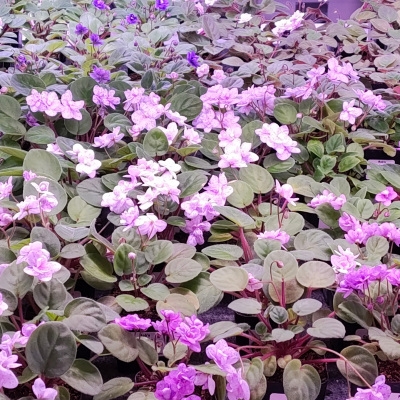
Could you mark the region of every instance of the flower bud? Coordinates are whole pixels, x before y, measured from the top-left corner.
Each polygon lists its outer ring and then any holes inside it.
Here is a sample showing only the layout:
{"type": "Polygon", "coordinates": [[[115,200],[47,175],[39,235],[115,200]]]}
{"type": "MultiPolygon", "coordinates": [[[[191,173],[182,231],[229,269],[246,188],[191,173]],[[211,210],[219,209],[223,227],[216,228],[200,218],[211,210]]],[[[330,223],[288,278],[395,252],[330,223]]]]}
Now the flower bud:
{"type": "Polygon", "coordinates": [[[390,212],[388,211],[387,210],[384,214],[385,217],[389,217],[390,216],[390,212]]]}
{"type": "Polygon", "coordinates": [[[279,268],[283,268],[284,267],[284,263],[281,261],[276,261],[276,263],[278,267],[279,268]]]}
{"type": "Polygon", "coordinates": [[[128,253],[128,258],[132,260],[135,260],[136,256],[137,255],[133,252],[129,252],[131,253],[128,253]]]}

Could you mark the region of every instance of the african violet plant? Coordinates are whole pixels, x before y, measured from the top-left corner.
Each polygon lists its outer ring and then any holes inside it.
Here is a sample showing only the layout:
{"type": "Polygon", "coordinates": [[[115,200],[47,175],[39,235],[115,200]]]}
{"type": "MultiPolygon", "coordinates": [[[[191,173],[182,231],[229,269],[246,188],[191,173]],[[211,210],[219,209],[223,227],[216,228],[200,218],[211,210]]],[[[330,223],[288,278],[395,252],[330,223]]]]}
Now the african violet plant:
{"type": "Polygon", "coordinates": [[[364,150],[374,146],[394,157],[399,124],[395,80],[398,54],[387,36],[396,39],[397,5],[365,3],[352,20],[332,23],[317,9],[297,13],[272,0],[259,1],[71,1],[67,0],[32,2],[20,0],[0,6],[0,86],[0,331],[0,398],[73,398],[82,393],[98,400],[126,395],[131,399],[262,399],[275,372],[282,372],[287,399],[316,399],[322,385],[318,367],[332,361],[352,383],[370,388],[358,391],[357,400],[375,392],[387,397],[390,390],[379,375],[375,356],[396,360],[397,260],[391,249],[398,241],[397,167],[368,165],[364,150]],[[340,354],[329,349],[322,340],[345,337],[346,331],[337,316],[348,322],[360,322],[360,313],[381,326],[370,328],[370,344],[352,345],[340,354]],[[257,315],[257,325],[221,321],[209,325],[200,315],[218,306],[226,295],[235,297],[228,307],[240,314],[257,315]],[[103,382],[100,360],[129,362],[129,377],[114,377],[103,382]],[[338,287],[333,310],[326,310],[313,296],[315,290],[338,287]],[[326,226],[309,226],[310,214],[315,214],[326,226]],[[383,82],[389,87],[373,92],[373,82],[383,82]],[[351,286],[362,273],[366,280],[351,286]],[[366,32],[364,23],[370,19],[372,27],[366,32]]]}

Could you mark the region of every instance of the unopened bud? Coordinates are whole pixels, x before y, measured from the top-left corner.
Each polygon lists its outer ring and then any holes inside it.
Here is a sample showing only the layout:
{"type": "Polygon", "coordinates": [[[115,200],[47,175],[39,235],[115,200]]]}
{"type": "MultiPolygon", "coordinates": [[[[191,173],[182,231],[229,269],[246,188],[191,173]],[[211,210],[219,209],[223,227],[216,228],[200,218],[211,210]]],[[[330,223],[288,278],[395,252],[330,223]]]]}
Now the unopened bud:
{"type": "Polygon", "coordinates": [[[136,256],[136,254],[132,252],[128,253],[128,258],[132,260],[135,260],[136,256]]]}
{"type": "Polygon", "coordinates": [[[303,116],[303,114],[301,113],[297,113],[296,117],[299,119],[301,119],[303,116]]]}
{"type": "Polygon", "coordinates": [[[284,267],[284,263],[280,261],[276,261],[276,263],[278,267],[279,268],[283,268],[284,267]]]}
{"type": "Polygon", "coordinates": [[[388,211],[387,210],[384,214],[385,217],[389,217],[390,216],[390,212],[388,211]]]}
{"type": "Polygon", "coordinates": [[[383,296],[379,296],[376,298],[376,302],[379,304],[383,304],[384,300],[384,297],[383,296]]]}

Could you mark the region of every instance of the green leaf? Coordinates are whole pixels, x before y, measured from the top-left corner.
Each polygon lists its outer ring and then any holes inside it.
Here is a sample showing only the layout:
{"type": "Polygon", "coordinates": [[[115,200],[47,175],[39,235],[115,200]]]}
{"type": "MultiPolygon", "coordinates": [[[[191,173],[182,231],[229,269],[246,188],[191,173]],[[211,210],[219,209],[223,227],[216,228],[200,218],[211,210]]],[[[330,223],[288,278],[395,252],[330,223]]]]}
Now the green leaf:
{"type": "Polygon", "coordinates": [[[222,244],[216,245],[209,246],[203,249],[202,248],[202,252],[209,257],[215,258],[221,260],[234,261],[240,259],[243,255],[243,250],[239,246],[226,244],[222,244]]]}
{"type": "MultiPolygon", "coordinates": [[[[55,226],[55,230],[58,235],[63,239],[69,242],[74,242],[82,239],[86,237],[87,237],[90,232],[89,228],[83,227],[76,227],[65,225],[59,224],[55,226]]],[[[82,252],[81,256],[85,255],[85,251],[82,252]]],[[[64,253],[62,258],[67,258],[64,253]]]]}
{"type": "Polygon", "coordinates": [[[282,250],[275,250],[268,255],[264,261],[264,274],[263,281],[270,281],[279,282],[279,283],[283,280],[287,282],[295,278],[298,270],[298,263],[295,257],[291,254],[286,251],[282,250]]]}
{"type": "Polygon", "coordinates": [[[145,251],[145,255],[146,259],[149,263],[154,265],[163,263],[171,257],[172,257],[174,248],[172,243],[167,240],[158,240],[152,243],[151,243],[146,247],[145,251]]]}
{"type": "Polygon", "coordinates": [[[0,146],[0,151],[7,154],[19,159],[22,160],[24,159],[28,152],[23,150],[18,147],[12,147],[4,146],[0,146]]]}
{"type": "Polygon", "coordinates": [[[54,378],[59,377],[68,371],[75,359],[76,355],[76,344],[74,336],[67,326],[60,322],[46,322],[45,324],[38,326],[36,330],[30,336],[26,346],[25,353],[29,368],[36,374],[42,374],[49,378],[54,378]]]}
{"type": "Polygon", "coordinates": [[[339,164],[339,172],[344,172],[348,171],[352,169],[360,163],[360,159],[358,157],[354,156],[347,156],[342,159],[339,164]]]}
{"type": "Polygon", "coordinates": [[[47,177],[51,178],[55,181],[58,181],[60,179],[62,172],[62,168],[59,161],[57,157],[50,153],[45,150],[37,149],[31,149],[25,157],[23,164],[23,169],[26,171],[31,171],[35,173],[39,176],[47,177]]]}
{"type": "Polygon", "coordinates": [[[278,306],[271,306],[268,311],[269,316],[272,320],[273,321],[278,324],[282,324],[286,322],[288,320],[289,316],[288,312],[287,311],[284,307],[278,306]]]}
{"type": "Polygon", "coordinates": [[[373,385],[378,375],[378,367],[374,356],[366,349],[360,346],[353,345],[344,349],[340,354],[348,361],[340,360],[336,361],[337,367],[344,377],[348,379],[352,383],[358,386],[364,387],[365,385],[364,381],[360,379],[359,374],[363,377],[368,384],[373,385]],[[353,371],[355,370],[359,373],[357,374],[353,371]]]}
{"type": "Polygon", "coordinates": [[[333,240],[328,234],[324,232],[317,229],[308,229],[310,230],[300,232],[296,237],[294,241],[294,245],[297,250],[306,250],[310,251],[314,253],[314,258],[322,260],[329,261],[331,256],[329,245],[333,240]]]}
{"type": "Polygon", "coordinates": [[[285,213],[285,215],[282,222],[279,222],[277,215],[273,215],[262,218],[265,226],[270,230],[276,230],[280,229],[285,232],[292,236],[293,236],[300,232],[303,228],[305,224],[305,220],[300,214],[293,212],[288,212],[290,213],[285,213]]]}
{"type": "Polygon", "coordinates": [[[296,122],[297,118],[297,112],[296,108],[292,105],[284,103],[280,103],[275,106],[274,111],[274,113],[273,111],[274,116],[281,124],[288,125],[296,122]]]}
{"type": "Polygon", "coordinates": [[[98,368],[89,361],[82,359],[77,359],[66,373],[61,376],[61,379],[70,386],[75,389],[82,393],[93,396],[99,393],[103,384],[103,380],[98,368]]]}
{"type": "Polygon", "coordinates": [[[245,168],[241,168],[239,171],[239,178],[246,183],[253,189],[254,193],[259,193],[264,194],[272,190],[274,186],[274,181],[270,173],[264,168],[258,165],[254,164],[250,164],[245,168]]]}
{"type": "Polygon", "coordinates": [[[178,341],[173,341],[175,342],[170,341],[166,345],[163,350],[163,354],[168,360],[168,366],[172,366],[176,361],[180,360],[186,356],[188,351],[188,347],[178,341]]]}
{"type": "Polygon", "coordinates": [[[382,5],[379,5],[378,12],[379,17],[385,20],[390,23],[391,23],[395,22],[398,18],[398,15],[395,9],[392,7],[384,5],[380,4],[382,5]]]}
{"type": "Polygon", "coordinates": [[[33,281],[33,276],[28,275],[24,272],[25,264],[23,263],[18,264],[12,263],[2,272],[0,282],[0,288],[8,290],[18,297],[22,299],[31,288],[33,281]]]}
{"type": "Polygon", "coordinates": [[[254,227],[255,223],[253,219],[247,214],[233,207],[227,206],[213,206],[214,210],[218,212],[223,216],[233,222],[240,227],[245,228],[250,227],[254,227]]]}
{"type": "Polygon", "coordinates": [[[101,308],[96,301],[86,298],[78,298],[73,300],[65,307],[64,316],[67,318],[62,321],[68,327],[73,330],[84,332],[98,332],[106,323],[106,318],[101,308]]]}
{"type": "Polygon", "coordinates": [[[91,116],[87,110],[85,109],[80,109],[81,115],[82,113],[82,118],[81,120],[71,119],[64,119],[64,123],[65,127],[67,130],[69,132],[73,135],[77,136],[86,134],[92,127],[92,120],[91,116]]]}
{"type": "Polygon", "coordinates": [[[143,145],[144,150],[152,157],[165,155],[168,151],[169,143],[168,145],[168,140],[165,134],[162,130],[158,128],[154,128],[145,134],[143,145]]]}
{"type": "Polygon", "coordinates": [[[262,259],[265,259],[272,251],[279,250],[282,246],[280,241],[276,240],[264,239],[259,239],[254,242],[254,250],[258,256],[262,259]]]}
{"type": "Polygon", "coordinates": [[[94,207],[90,205],[80,197],[76,196],[69,201],[67,209],[69,217],[74,221],[80,225],[85,225],[87,226],[91,224],[93,220],[97,218],[101,214],[101,209],[94,207]]]}
{"type": "Polygon", "coordinates": [[[285,394],[288,400],[315,400],[319,395],[321,388],[321,379],[319,374],[315,368],[310,365],[302,365],[300,360],[294,359],[289,362],[286,366],[283,373],[283,385],[285,394]]]}
{"type": "Polygon", "coordinates": [[[400,358],[400,344],[393,339],[393,338],[389,337],[385,336],[387,337],[383,337],[379,338],[379,345],[381,349],[390,360],[396,360],[400,358]]]}
{"type": "Polygon", "coordinates": [[[379,261],[381,258],[389,253],[389,244],[386,238],[385,238],[381,236],[372,236],[367,240],[366,247],[367,252],[369,260],[374,260],[379,261]]]}
{"type": "Polygon", "coordinates": [[[291,340],[295,335],[294,332],[293,332],[289,330],[278,328],[276,328],[271,331],[271,340],[273,340],[277,342],[278,343],[280,343],[291,340]]]}
{"type": "Polygon", "coordinates": [[[141,311],[145,310],[149,308],[149,305],[146,300],[126,294],[116,296],[116,300],[119,306],[123,308],[126,312],[134,312],[141,311]]]}
{"type": "Polygon", "coordinates": [[[319,169],[325,174],[327,174],[332,171],[335,165],[336,165],[337,159],[336,157],[327,155],[323,155],[318,166],[319,169]]]}
{"type": "Polygon", "coordinates": [[[221,37],[221,33],[220,24],[219,25],[215,18],[210,15],[204,14],[201,20],[201,24],[205,32],[207,37],[214,41],[215,40],[219,39],[221,37]]]}
{"type": "Polygon", "coordinates": [[[311,140],[307,142],[307,147],[308,151],[312,153],[318,157],[318,158],[322,158],[324,154],[324,147],[323,143],[319,140],[311,139],[313,140],[311,140]]]}
{"type": "Polygon", "coordinates": [[[135,249],[128,244],[122,242],[117,248],[115,253],[113,262],[114,268],[115,273],[119,276],[132,274],[133,269],[132,260],[128,257],[129,253],[135,253],[135,249]]]}
{"type": "Polygon", "coordinates": [[[120,360],[126,362],[130,362],[134,361],[137,357],[139,353],[137,348],[137,344],[135,334],[127,331],[118,325],[113,323],[105,326],[98,334],[99,338],[104,345],[111,354],[120,360]]]}
{"type": "Polygon", "coordinates": [[[165,269],[165,273],[167,282],[174,283],[180,283],[189,281],[195,278],[202,270],[202,266],[197,262],[191,259],[183,258],[179,258],[171,261],[166,265],[165,269]]]}
{"type": "Polygon", "coordinates": [[[141,288],[140,291],[146,296],[153,300],[159,300],[163,301],[167,298],[170,293],[170,292],[167,286],[163,284],[159,283],[154,283],[152,284],[151,284],[146,287],[141,288]]]}
{"type": "MultiPolygon", "coordinates": [[[[124,395],[130,391],[133,388],[134,384],[130,378],[124,377],[119,377],[110,380],[102,385],[100,393],[94,396],[93,400],[110,400],[124,395]]],[[[138,398],[138,400],[154,400],[152,399],[148,399],[144,397],[143,399],[138,398]]],[[[155,396],[154,399],[155,400],[155,396]]]]}
{"type": "Polygon", "coordinates": [[[221,339],[223,339],[231,336],[235,336],[243,333],[243,329],[240,328],[236,323],[229,321],[220,321],[210,325],[209,328],[210,331],[208,335],[203,341],[213,340],[214,343],[221,339]]]}
{"type": "Polygon", "coordinates": [[[391,185],[397,189],[400,189],[400,178],[397,173],[396,173],[389,171],[381,171],[380,173],[384,179],[390,183],[391,185]]]}
{"type": "Polygon", "coordinates": [[[274,174],[280,173],[282,172],[286,172],[292,168],[295,164],[295,160],[291,157],[284,161],[278,159],[276,155],[276,153],[273,153],[268,155],[264,158],[263,165],[268,171],[269,173],[274,174]]]}
{"type": "Polygon", "coordinates": [[[151,366],[156,364],[158,360],[158,353],[155,349],[155,345],[154,341],[153,341],[148,338],[144,337],[137,339],[137,345],[139,352],[139,358],[146,364],[151,366]]]}
{"type": "Polygon", "coordinates": [[[18,101],[12,97],[10,96],[5,95],[1,95],[0,98],[0,114],[3,114],[15,120],[19,119],[21,115],[21,107],[18,101]]]}
{"type": "Polygon", "coordinates": [[[14,89],[19,93],[25,96],[30,95],[32,89],[45,89],[46,87],[45,83],[41,79],[34,75],[23,73],[21,74],[16,74],[12,75],[11,80],[11,84],[14,89]]]}
{"type": "Polygon", "coordinates": [[[345,140],[343,135],[341,134],[335,134],[329,138],[325,145],[326,153],[330,154],[338,152],[344,152],[345,150],[345,140]]]}
{"type": "Polygon", "coordinates": [[[249,298],[243,298],[235,300],[228,305],[228,308],[232,309],[232,310],[243,314],[250,315],[255,315],[260,313],[262,309],[262,305],[257,300],[249,298]]]}
{"type": "Polygon", "coordinates": [[[173,96],[170,101],[171,103],[171,110],[177,112],[181,115],[187,118],[186,122],[190,122],[198,116],[202,110],[203,106],[203,103],[199,97],[195,95],[191,94],[184,93],[180,93],[173,96]]]}
{"type": "Polygon", "coordinates": [[[228,183],[233,189],[233,191],[227,198],[228,203],[237,208],[244,208],[252,204],[254,197],[253,191],[252,187],[243,181],[238,180],[228,183]]]}
{"type": "Polygon", "coordinates": [[[18,121],[8,116],[0,114],[0,131],[4,133],[5,134],[15,136],[21,136],[25,135],[26,131],[26,130],[23,124],[22,124],[18,121]]]}
{"type": "Polygon", "coordinates": [[[94,178],[90,179],[87,179],[78,184],[76,188],[79,196],[87,203],[95,207],[101,207],[102,198],[103,194],[107,193],[107,188],[103,184],[101,178],[94,178]]]}
{"type": "Polygon", "coordinates": [[[43,309],[47,307],[51,310],[63,310],[66,304],[71,300],[71,296],[67,291],[64,285],[57,279],[54,278],[47,282],[42,282],[34,287],[33,293],[33,297],[36,303],[39,307],[43,309]]]}
{"type": "Polygon", "coordinates": [[[55,134],[53,130],[46,126],[34,126],[28,130],[25,136],[25,140],[35,144],[47,144],[54,143],[55,141],[55,134]]]}
{"type": "Polygon", "coordinates": [[[322,303],[319,301],[315,299],[309,298],[305,299],[302,299],[295,302],[292,307],[293,311],[299,316],[305,316],[310,315],[322,308],[322,303]]]}
{"type": "Polygon", "coordinates": [[[77,336],[77,340],[84,346],[96,354],[100,355],[104,351],[104,347],[100,341],[96,338],[90,335],[89,335],[82,334],[77,336]]]}
{"type": "Polygon", "coordinates": [[[141,80],[141,87],[145,89],[149,89],[151,88],[154,81],[154,76],[153,71],[149,69],[149,70],[146,71],[141,80]]]}
{"type": "Polygon", "coordinates": [[[321,261],[310,261],[301,265],[298,270],[296,276],[297,280],[302,286],[315,289],[322,288],[326,288],[334,284],[336,279],[336,275],[332,267],[328,264],[321,261]]]}
{"type": "Polygon", "coordinates": [[[109,113],[104,119],[104,124],[106,128],[110,131],[117,127],[121,127],[121,133],[128,134],[128,129],[132,128],[132,123],[130,119],[122,114],[114,113],[109,113]]]}
{"type": "Polygon", "coordinates": [[[204,171],[191,171],[187,172],[180,173],[177,177],[177,179],[180,183],[179,188],[181,192],[179,196],[181,198],[187,197],[199,192],[206,184],[208,179],[204,171]]]}
{"type": "Polygon", "coordinates": [[[317,338],[342,338],[346,335],[346,331],[343,323],[336,319],[332,318],[320,318],[315,321],[311,327],[307,329],[307,333],[311,336],[317,338]]]}
{"type": "Polygon", "coordinates": [[[93,88],[98,84],[95,80],[90,77],[83,77],[73,81],[69,87],[73,95],[73,98],[75,101],[80,100],[84,100],[87,107],[92,107],[94,104],[92,99],[93,97],[93,88]]]}
{"type": "Polygon", "coordinates": [[[61,246],[60,242],[56,235],[53,232],[46,228],[38,227],[33,227],[31,234],[31,242],[37,242],[37,241],[42,243],[44,248],[49,252],[52,258],[58,256],[61,246]]]}
{"type": "Polygon", "coordinates": [[[239,267],[227,266],[221,268],[214,271],[210,274],[210,279],[211,283],[221,291],[228,292],[241,291],[245,289],[248,283],[248,275],[247,271],[239,267]]]}
{"type": "Polygon", "coordinates": [[[13,315],[14,310],[16,309],[18,305],[18,301],[16,297],[11,291],[2,288],[0,289],[0,293],[2,296],[2,301],[7,304],[8,308],[9,309],[2,311],[2,316],[6,317],[12,315],[13,315]]]}
{"type": "Polygon", "coordinates": [[[80,263],[84,269],[86,271],[90,274],[95,277],[99,280],[104,282],[113,283],[117,281],[116,277],[111,274],[113,269],[111,263],[104,257],[98,253],[91,252],[85,255],[80,259],[80,263]]]}

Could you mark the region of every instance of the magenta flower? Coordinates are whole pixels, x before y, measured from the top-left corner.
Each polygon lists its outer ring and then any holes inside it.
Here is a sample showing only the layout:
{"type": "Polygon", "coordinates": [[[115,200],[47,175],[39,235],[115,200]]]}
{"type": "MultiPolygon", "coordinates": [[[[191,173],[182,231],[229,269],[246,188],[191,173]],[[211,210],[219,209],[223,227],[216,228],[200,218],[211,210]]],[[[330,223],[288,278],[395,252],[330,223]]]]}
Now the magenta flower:
{"type": "Polygon", "coordinates": [[[137,226],[137,231],[142,235],[147,235],[149,239],[150,239],[156,235],[156,233],[164,231],[167,226],[166,222],[157,218],[153,213],[148,213],[145,215],[139,216],[135,222],[135,226],[137,226]]]}
{"type": "Polygon", "coordinates": [[[6,199],[7,200],[11,194],[13,189],[12,181],[12,177],[9,177],[7,181],[5,182],[0,182],[0,200],[6,199]]]}
{"type": "Polygon", "coordinates": [[[258,240],[259,239],[271,239],[280,241],[282,245],[288,243],[290,239],[290,235],[289,235],[285,232],[279,229],[275,231],[266,231],[257,235],[258,240]]]}
{"type": "Polygon", "coordinates": [[[180,313],[176,313],[171,310],[161,310],[160,313],[164,318],[163,320],[154,322],[152,324],[153,326],[158,332],[172,336],[174,339],[174,334],[175,330],[179,327],[182,322],[182,318],[180,313]]]}
{"type": "Polygon", "coordinates": [[[229,372],[226,377],[227,384],[226,387],[228,400],[250,400],[250,389],[248,384],[242,377],[242,369],[233,372],[229,372]]]}
{"type": "Polygon", "coordinates": [[[200,342],[209,334],[210,330],[208,329],[209,325],[208,322],[205,326],[194,314],[193,316],[185,318],[185,321],[180,324],[175,330],[176,335],[180,342],[188,346],[189,349],[196,352],[200,352],[201,350],[200,342]]]}
{"type": "Polygon", "coordinates": [[[293,188],[290,184],[286,184],[280,185],[279,181],[275,180],[276,187],[275,190],[278,194],[290,204],[293,206],[297,206],[295,202],[299,200],[299,198],[292,198],[292,196],[294,192],[293,188]]]}
{"type": "Polygon", "coordinates": [[[150,319],[144,319],[140,318],[137,314],[132,314],[120,318],[116,318],[114,322],[123,328],[127,330],[147,330],[152,324],[150,319]]]}
{"type": "Polygon", "coordinates": [[[76,25],[75,30],[75,34],[79,35],[83,35],[87,33],[88,33],[89,30],[85,26],[80,23],[76,25]]]}
{"type": "Polygon", "coordinates": [[[7,302],[6,304],[3,300],[3,296],[0,292],[0,316],[9,308],[7,302]]]}
{"type": "Polygon", "coordinates": [[[61,97],[61,106],[62,104],[61,111],[62,117],[66,119],[74,119],[80,121],[82,120],[82,115],[80,110],[84,107],[84,102],[83,100],[77,101],[73,101],[72,94],[71,90],[67,90],[61,97]]]}
{"type": "Polygon", "coordinates": [[[358,226],[353,230],[349,230],[344,236],[347,241],[352,244],[360,244],[364,243],[367,239],[367,235],[365,231],[360,227],[362,226],[358,226]]]}
{"type": "MultiPolygon", "coordinates": [[[[216,386],[215,382],[213,379],[212,375],[205,373],[197,371],[194,383],[197,386],[202,386],[202,390],[208,390],[211,395],[214,395],[216,386]]],[[[209,365],[208,361],[204,364],[209,365]]]]}
{"type": "Polygon", "coordinates": [[[43,380],[39,378],[37,378],[32,386],[32,389],[35,395],[38,400],[42,399],[45,400],[55,400],[58,394],[58,391],[52,388],[46,388],[45,384],[43,380]]]}
{"type": "Polygon", "coordinates": [[[228,346],[227,342],[223,339],[220,339],[216,344],[212,344],[207,346],[206,351],[207,356],[216,363],[219,368],[223,371],[228,372],[234,372],[235,370],[232,365],[239,361],[240,357],[239,353],[234,349],[228,346]]]}
{"type": "Polygon", "coordinates": [[[384,206],[389,207],[393,200],[395,200],[398,196],[396,192],[395,192],[393,188],[389,186],[383,191],[379,193],[375,196],[375,200],[378,202],[382,203],[384,206]]]}
{"type": "Polygon", "coordinates": [[[275,123],[270,124],[263,124],[262,129],[256,129],[255,132],[260,138],[262,142],[267,144],[272,149],[276,150],[277,157],[281,160],[286,160],[290,157],[292,153],[300,153],[300,150],[297,146],[297,142],[292,140],[289,135],[289,130],[286,125],[280,126],[275,123]]]}
{"type": "Polygon", "coordinates": [[[116,144],[119,141],[124,137],[124,133],[120,133],[120,126],[113,128],[113,130],[111,133],[105,134],[99,137],[94,138],[94,142],[93,147],[106,148],[104,147],[109,148],[116,144]]]}
{"type": "Polygon", "coordinates": [[[3,349],[0,353],[0,388],[15,389],[18,385],[18,380],[14,374],[11,369],[20,367],[22,365],[16,362],[18,361],[18,355],[13,355],[3,349]]]}
{"type": "Polygon", "coordinates": [[[355,100],[353,99],[352,101],[348,102],[345,101],[343,104],[343,110],[340,114],[339,118],[343,121],[347,121],[351,124],[355,124],[355,120],[361,115],[362,115],[363,111],[361,108],[354,107],[355,100]]]}

